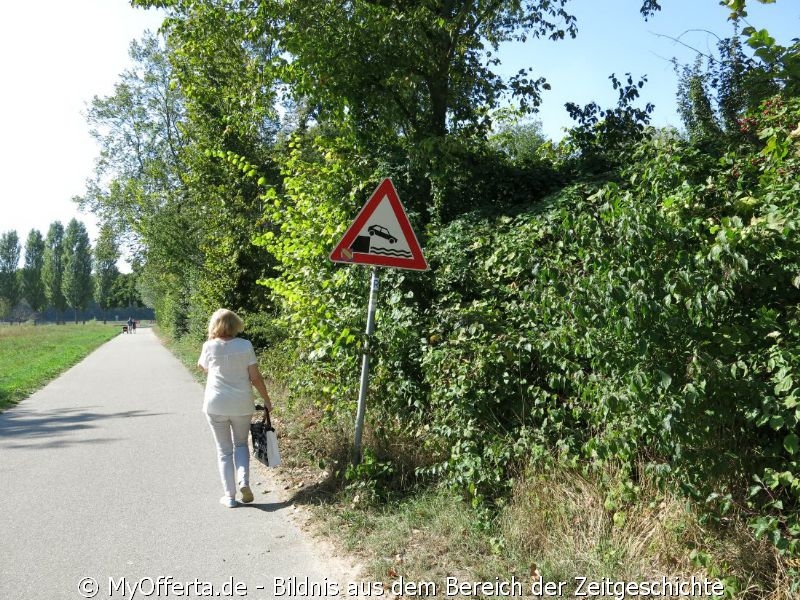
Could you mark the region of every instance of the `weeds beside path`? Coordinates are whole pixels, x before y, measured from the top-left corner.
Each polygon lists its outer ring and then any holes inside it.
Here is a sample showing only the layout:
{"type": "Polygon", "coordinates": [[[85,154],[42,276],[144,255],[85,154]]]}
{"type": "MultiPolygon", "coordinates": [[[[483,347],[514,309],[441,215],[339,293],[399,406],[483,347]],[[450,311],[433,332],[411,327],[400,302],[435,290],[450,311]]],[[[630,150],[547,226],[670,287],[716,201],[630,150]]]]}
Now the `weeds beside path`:
{"type": "Polygon", "coordinates": [[[0,326],[0,411],[22,400],[67,369],[77,363],[95,349],[118,334],[119,330],[116,325],[92,322],[84,324],[0,326]]]}

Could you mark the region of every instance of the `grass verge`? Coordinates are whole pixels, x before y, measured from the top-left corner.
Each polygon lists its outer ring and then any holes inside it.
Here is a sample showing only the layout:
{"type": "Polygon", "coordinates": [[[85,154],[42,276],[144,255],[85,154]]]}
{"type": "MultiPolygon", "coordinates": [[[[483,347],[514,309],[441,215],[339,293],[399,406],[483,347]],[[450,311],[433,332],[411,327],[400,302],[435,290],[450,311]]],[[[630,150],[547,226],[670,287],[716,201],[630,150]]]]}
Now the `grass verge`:
{"type": "Polygon", "coordinates": [[[100,345],[119,334],[119,327],[115,325],[90,322],[85,324],[0,326],[0,410],[3,410],[25,398],[67,369],[77,363],[100,345]]]}
{"type": "MultiPolygon", "coordinates": [[[[581,576],[590,582],[685,582],[707,579],[724,585],[724,598],[739,600],[786,600],[798,598],[797,573],[799,566],[779,555],[768,541],[755,538],[744,517],[733,510],[721,519],[703,518],[704,511],[676,491],[678,486],[658,485],[642,472],[635,486],[609,468],[590,476],[561,466],[525,473],[515,481],[512,495],[491,509],[472,506],[456,491],[433,485],[403,486],[399,493],[382,488],[380,479],[344,479],[351,432],[346,424],[323,419],[321,413],[303,402],[278,401],[283,407],[281,435],[282,455],[288,457],[280,472],[294,492],[294,501],[307,507],[311,517],[307,522],[317,535],[324,536],[363,565],[363,580],[380,583],[388,597],[422,595],[419,588],[412,594],[398,587],[399,582],[433,584],[438,597],[447,597],[447,577],[457,578],[458,582],[499,582],[517,580],[528,593],[535,581],[564,583],[560,597],[574,598],[581,576]]],[[[499,595],[475,593],[465,597],[503,597],[499,595]]]]}
{"type": "Polygon", "coordinates": [[[168,332],[154,325],[152,330],[165,346],[191,372],[198,381],[205,381],[205,376],[196,366],[202,344],[202,342],[198,342],[187,335],[180,338],[176,338],[168,332]]]}
{"type": "MultiPolygon", "coordinates": [[[[427,488],[401,499],[365,504],[351,490],[328,496],[311,507],[317,532],[330,537],[365,565],[364,580],[381,582],[384,590],[403,596],[399,582],[432,584],[439,598],[447,596],[447,577],[460,582],[519,582],[527,598],[535,581],[563,583],[559,597],[574,598],[581,577],[590,582],[632,582],[669,581],[674,583],[707,580],[720,583],[724,598],[786,600],[798,597],[787,574],[787,566],[767,542],[755,539],[739,519],[715,524],[704,522],[685,500],[652,487],[642,491],[638,499],[621,510],[610,510],[604,505],[608,490],[605,483],[570,471],[556,471],[527,476],[516,485],[513,497],[494,514],[474,509],[457,494],[441,488],[427,488]]],[[[499,594],[479,592],[466,597],[503,597],[499,594]]],[[[679,598],[665,593],[660,598],[679,598]]]]}

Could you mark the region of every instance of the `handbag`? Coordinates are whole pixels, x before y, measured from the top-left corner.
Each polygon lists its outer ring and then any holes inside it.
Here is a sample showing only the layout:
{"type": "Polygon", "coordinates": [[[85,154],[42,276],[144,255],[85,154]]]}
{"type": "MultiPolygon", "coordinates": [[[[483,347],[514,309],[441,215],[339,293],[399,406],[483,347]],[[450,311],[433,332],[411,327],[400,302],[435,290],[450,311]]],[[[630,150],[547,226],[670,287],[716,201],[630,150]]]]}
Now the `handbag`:
{"type": "Polygon", "coordinates": [[[269,412],[265,406],[264,411],[264,416],[260,422],[255,422],[250,424],[250,429],[252,438],[253,452],[253,456],[260,462],[266,466],[271,467],[276,467],[281,464],[281,460],[277,440],[277,436],[271,422],[269,412]]]}

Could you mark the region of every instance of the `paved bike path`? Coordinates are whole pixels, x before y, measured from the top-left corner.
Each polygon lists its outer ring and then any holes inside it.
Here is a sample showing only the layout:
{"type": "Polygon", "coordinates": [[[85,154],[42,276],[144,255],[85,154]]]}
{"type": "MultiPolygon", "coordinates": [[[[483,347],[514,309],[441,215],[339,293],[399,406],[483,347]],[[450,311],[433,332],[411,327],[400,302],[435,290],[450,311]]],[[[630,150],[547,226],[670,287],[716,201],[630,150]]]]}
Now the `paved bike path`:
{"type": "Polygon", "coordinates": [[[212,583],[214,597],[224,597],[238,581],[243,584],[233,596],[256,600],[279,597],[309,597],[342,577],[288,519],[291,508],[272,491],[253,469],[255,502],[229,510],[218,503],[221,492],[213,440],[201,409],[202,387],[149,330],[142,328],[135,334],[116,337],[34,395],[0,415],[0,599],[78,600],[92,593],[91,580],[78,589],[83,578],[94,578],[99,588],[96,598],[130,598],[133,587],[142,582],[135,597],[206,597],[212,583]],[[132,587],[123,594],[120,581],[132,587]],[[166,583],[169,577],[184,589],[166,583]],[[157,578],[165,578],[160,590],[157,578]],[[302,584],[324,584],[306,588],[302,584]]]}

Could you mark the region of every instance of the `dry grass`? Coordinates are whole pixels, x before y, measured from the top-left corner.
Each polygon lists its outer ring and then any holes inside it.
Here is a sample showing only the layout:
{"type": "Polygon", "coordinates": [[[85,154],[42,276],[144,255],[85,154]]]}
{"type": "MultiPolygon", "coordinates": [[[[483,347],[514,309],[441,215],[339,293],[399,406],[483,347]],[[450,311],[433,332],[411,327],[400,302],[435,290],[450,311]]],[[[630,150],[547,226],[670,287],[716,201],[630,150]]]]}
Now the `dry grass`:
{"type": "Polygon", "coordinates": [[[742,520],[733,518],[713,525],[703,524],[689,502],[648,482],[641,483],[635,499],[612,511],[606,501],[614,474],[594,479],[567,470],[532,474],[517,483],[512,499],[493,517],[473,508],[452,492],[432,488],[381,504],[356,503],[357,490],[342,490],[313,505],[317,532],[327,536],[366,566],[365,578],[383,582],[386,590],[399,579],[436,582],[441,593],[446,576],[465,581],[509,580],[512,576],[530,586],[532,572],[540,574],[545,581],[567,582],[564,597],[570,597],[577,576],[590,580],[634,581],[707,579],[724,583],[727,597],[736,600],[796,600],[797,592],[792,590],[788,563],[782,562],[768,543],[754,539],[742,520]]]}
{"type": "Polygon", "coordinates": [[[790,590],[787,572],[772,547],[764,541],[755,540],[741,519],[732,518],[712,525],[704,525],[690,503],[678,496],[661,490],[650,482],[642,482],[636,499],[615,510],[610,510],[606,502],[609,486],[576,473],[562,472],[530,474],[516,486],[514,497],[500,518],[500,526],[511,559],[518,564],[537,565],[546,581],[571,581],[576,576],[584,576],[592,580],[608,577],[616,581],[642,581],[662,578],[687,580],[692,577],[722,580],[731,598],[782,600],[798,597],[790,590]]]}

